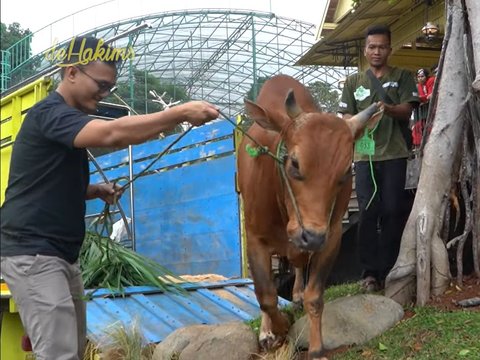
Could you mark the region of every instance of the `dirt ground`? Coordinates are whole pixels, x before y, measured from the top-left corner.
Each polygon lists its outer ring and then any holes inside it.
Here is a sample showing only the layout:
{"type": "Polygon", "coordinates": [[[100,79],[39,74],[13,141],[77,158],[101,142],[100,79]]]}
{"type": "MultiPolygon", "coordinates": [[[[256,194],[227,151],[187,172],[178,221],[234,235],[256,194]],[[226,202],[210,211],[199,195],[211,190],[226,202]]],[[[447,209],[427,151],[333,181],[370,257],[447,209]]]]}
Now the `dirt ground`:
{"type": "MultiPolygon", "coordinates": [[[[428,306],[432,306],[438,308],[442,310],[452,311],[464,309],[456,303],[461,300],[468,299],[476,297],[480,297],[480,279],[473,275],[465,276],[462,286],[457,285],[456,281],[452,281],[448,290],[442,296],[434,297],[429,301],[428,306]]],[[[480,306],[476,306],[474,307],[464,308],[473,311],[480,312],[480,306]]]]}
{"type": "MultiPolygon", "coordinates": [[[[434,297],[429,301],[428,306],[432,306],[444,311],[459,311],[464,309],[456,303],[461,300],[468,299],[476,297],[480,297],[480,280],[473,274],[464,277],[462,286],[457,285],[456,281],[452,280],[450,286],[444,294],[438,297],[434,297]]],[[[203,275],[184,275],[180,277],[190,282],[196,282],[200,281],[205,282],[212,282],[226,279],[225,277],[215,274],[207,274],[203,275]]],[[[326,353],[327,358],[331,358],[335,353],[341,353],[349,349],[348,345],[330,351],[326,353]]],[[[307,351],[303,351],[297,356],[296,360],[307,360],[307,351]]],[[[480,312],[480,306],[465,308],[471,311],[480,312]]],[[[411,311],[406,311],[404,318],[409,318],[415,314],[411,311]]]]}

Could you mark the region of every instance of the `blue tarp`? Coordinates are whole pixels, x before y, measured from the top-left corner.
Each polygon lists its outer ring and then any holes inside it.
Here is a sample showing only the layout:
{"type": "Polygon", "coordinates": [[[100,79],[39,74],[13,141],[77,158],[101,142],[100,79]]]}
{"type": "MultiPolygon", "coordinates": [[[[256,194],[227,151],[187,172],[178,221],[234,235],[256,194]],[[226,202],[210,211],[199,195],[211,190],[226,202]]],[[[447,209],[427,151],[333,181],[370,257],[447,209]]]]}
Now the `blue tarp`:
{"type": "MultiPolygon", "coordinates": [[[[119,322],[126,326],[136,322],[147,341],[156,343],[160,342],[176,329],[190,325],[199,324],[219,324],[234,321],[245,321],[253,319],[260,315],[260,309],[254,293],[253,281],[249,279],[240,279],[213,282],[209,283],[198,283],[181,285],[187,290],[187,295],[172,293],[164,293],[153,287],[132,287],[126,288],[125,295],[113,298],[105,297],[111,293],[106,290],[95,291],[93,298],[87,302],[87,325],[89,338],[95,341],[100,339],[105,335],[108,328],[119,322]]],[[[279,297],[279,306],[287,306],[289,302],[279,297]]]]}

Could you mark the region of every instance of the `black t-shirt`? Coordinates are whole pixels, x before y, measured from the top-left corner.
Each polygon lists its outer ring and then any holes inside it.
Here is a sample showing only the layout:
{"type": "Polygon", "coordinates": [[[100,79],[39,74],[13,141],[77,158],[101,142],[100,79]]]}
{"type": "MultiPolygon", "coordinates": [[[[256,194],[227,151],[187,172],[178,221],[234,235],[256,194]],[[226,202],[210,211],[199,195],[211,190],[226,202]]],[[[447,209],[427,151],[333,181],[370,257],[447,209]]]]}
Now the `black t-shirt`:
{"type": "Polygon", "coordinates": [[[85,149],[74,148],[73,142],[77,134],[92,118],[79,110],[67,105],[60,93],[54,92],[46,98],[33,106],[27,114],[13,146],[8,185],[5,196],[5,201],[1,209],[1,256],[30,255],[48,255],[60,257],[71,263],[77,260],[85,232],[85,200],[89,179],[88,159],[85,149]]]}

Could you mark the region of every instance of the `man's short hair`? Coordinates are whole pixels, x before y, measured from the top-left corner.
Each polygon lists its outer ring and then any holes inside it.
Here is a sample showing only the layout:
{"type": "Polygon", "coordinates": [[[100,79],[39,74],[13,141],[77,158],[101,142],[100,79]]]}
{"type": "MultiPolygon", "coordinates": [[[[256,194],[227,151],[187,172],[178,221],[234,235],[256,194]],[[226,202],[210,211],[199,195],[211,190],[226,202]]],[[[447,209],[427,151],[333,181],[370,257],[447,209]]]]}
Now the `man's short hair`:
{"type": "Polygon", "coordinates": [[[116,59],[115,60],[111,60],[105,57],[101,58],[95,58],[85,63],[85,56],[81,56],[86,52],[87,48],[91,54],[95,54],[97,49],[103,49],[105,53],[114,51],[113,47],[103,42],[103,40],[90,36],[77,36],[67,43],[65,51],[69,54],[62,62],[61,67],[62,65],[61,76],[63,80],[65,67],[71,64],[76,66],[85,67],[89,62],[96,61],[101,61],[113,67],[117,70],[117,66],[120,61],[116,59]]]}
{"type": "Polygon", "coordinates": [[[371,26],[367,29],[365,38],[366,38],[371,35],[386,35],[388,38],[390,44],[391,42],[391,32],[388,26],[384,25],[374,25],[372,26],[371,26]]]}

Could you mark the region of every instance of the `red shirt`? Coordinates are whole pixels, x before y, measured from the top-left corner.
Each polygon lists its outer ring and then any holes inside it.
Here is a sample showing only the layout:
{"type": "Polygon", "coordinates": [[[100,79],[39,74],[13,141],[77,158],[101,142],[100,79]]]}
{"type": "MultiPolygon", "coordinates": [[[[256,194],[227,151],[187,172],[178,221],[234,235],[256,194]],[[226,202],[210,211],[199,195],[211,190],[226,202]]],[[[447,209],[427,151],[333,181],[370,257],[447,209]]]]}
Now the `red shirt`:
{"type": "Polygon", "coordinates": [[[418,83],[417,85],[418,89],[418,95],[419,97],[421,102],[424,103],[428,102],[428,98],[427,97],[432,93],[434,85],[435,79],[435,77],[431,76],[427,78],[425,83],[423,84],[418,83]]]}

